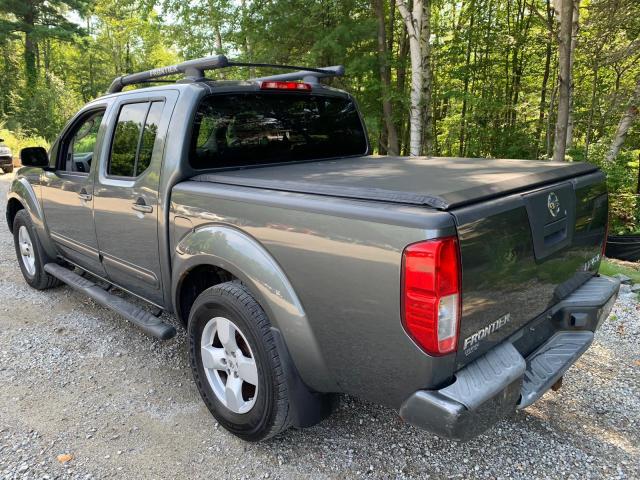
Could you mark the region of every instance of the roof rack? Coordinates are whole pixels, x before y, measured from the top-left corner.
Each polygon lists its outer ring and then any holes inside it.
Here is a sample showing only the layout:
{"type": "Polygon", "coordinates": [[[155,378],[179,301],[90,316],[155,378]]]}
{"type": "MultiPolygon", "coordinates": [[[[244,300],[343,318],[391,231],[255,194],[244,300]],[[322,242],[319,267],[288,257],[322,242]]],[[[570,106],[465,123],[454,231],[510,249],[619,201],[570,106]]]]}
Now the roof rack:
{"type": "Polygon", "coordinates": [[[308,83],[316,84],[322,78],[344,75],[344,67],[340,65],[320,68],[313,68],[288,65],[257,63],[234,62],[229,60],[223,55],[217,55],[186,61],[178,64],[126,75],[115,78],[107,90],[108,94],[122,91],[125,86],[144,83],[150,83],[160,78],[180,73],[184,74],[184,78],[177,82],[194,82],[206,80],[204,71],[232,67],[260,67],[277,68],[291,70],[299,70],[294,72],[252,79],[254,81],[279,80],[285,81],[302,80],[308,83]]]}

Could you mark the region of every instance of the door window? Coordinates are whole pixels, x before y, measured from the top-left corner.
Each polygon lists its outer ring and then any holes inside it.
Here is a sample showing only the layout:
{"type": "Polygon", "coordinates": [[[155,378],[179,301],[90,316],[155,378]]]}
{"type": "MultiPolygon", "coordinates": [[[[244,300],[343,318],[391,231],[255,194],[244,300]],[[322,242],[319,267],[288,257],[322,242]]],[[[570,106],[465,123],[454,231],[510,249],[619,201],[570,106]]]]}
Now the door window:
{"type": "Polygon", "coordinates": [[[79,172],[88,173],[90,169],[95,152],[98,132],[104,113],[104,110],[90,114],[78,123],[73,130],[71,136],[65,144],[67,148],[63,160],[60,170],[75,172],[79,172]]]}
{"type": "Polygon", "coordinates": [[[120,177],[137,177],[147,169],[150,163],[160,118],[164,102],[140,103],[125,104],[121,107],[115,129],[112,144],[110,159],[107,171],[109,175],[120,177]]]}
{"type": "Polygon", "coordinates": [[[153,149],[163,108],[163,102],[153,102],[149,110],[142,135],[142,139],[139,152],[136,170],[136,175],[139,175],[147,169],[151,161],[153,149]]]}

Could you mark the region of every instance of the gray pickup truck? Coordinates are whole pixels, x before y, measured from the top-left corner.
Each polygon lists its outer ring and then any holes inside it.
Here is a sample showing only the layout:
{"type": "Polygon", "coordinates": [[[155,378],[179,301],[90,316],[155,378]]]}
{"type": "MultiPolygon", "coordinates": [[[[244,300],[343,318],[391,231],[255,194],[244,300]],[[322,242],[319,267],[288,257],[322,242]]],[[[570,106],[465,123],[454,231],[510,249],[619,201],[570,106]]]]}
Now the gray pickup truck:
{"type": "Polygon", "coordinates": [[[313,426],[332,411],[337,393],[346,393],[395,408],[405,421],[447,438],[466,441],[502,418],[531,404],[551,388],[559,387],[564,373],[592,343],[595,331],[611,310],[620,282],[597,274],[606,237],[608,200],[604,174],[590,164],[515,160],[373,156],[360,113],[351,95],[322,84],[318,79],[343,73],[341,67],[296,71],[245,81],[215,81],[204,77],[205,70],[244,65],[216,56],[117,78],[106,95],[88,104],[69,122],[49,152],[39,148],[23,149],[5,212],[24,279],[38,290],[65,283],[119,313],[150,335],[165,340],[175,336],[176,328],[159,318],[162,311],[173,313],[187,330],[189,357],[197,388],[210,411],[227,430],[244,439],[257,442],[291,427],[313,426]],[[122,91],[124,86],[183,73],[185,78],[171,84],[122,91]]]}

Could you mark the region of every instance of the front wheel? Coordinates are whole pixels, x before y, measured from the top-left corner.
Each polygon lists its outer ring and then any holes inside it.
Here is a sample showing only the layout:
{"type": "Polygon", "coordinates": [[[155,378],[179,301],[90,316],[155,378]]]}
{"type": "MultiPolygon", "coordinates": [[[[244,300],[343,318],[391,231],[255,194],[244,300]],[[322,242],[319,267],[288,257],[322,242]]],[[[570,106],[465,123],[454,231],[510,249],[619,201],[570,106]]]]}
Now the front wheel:
{"type": "Polygon", "coordinates": [[[210,411],[223,427],[235,435],[247,441],[260,441],[276,435],[289,427],[289,400],[286,377],[267,316],[245,286],[237,282],[227,282],[207,289],[198,296],[192,307],[188,326],[190,363],[196,384],[203,399],[210,411]]]}
{"type": "Polygon", "coordinates": [[[46,255],[39,241],[27,210],[19,210],[16,215],[13,224],[14,243],[19,265],[25,280],[30,286],[39,290],[44,290],[59,285],[60,281],[43,270],[47,259],[46,255]]]}

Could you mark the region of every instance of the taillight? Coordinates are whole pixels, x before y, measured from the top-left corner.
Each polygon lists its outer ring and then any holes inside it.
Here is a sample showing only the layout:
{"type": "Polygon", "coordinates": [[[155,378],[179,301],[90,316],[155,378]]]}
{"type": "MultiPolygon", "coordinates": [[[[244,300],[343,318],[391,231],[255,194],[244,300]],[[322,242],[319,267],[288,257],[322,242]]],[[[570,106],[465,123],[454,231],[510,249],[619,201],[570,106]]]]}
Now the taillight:
{"type": "Polygon", "coordinates": [[[604,236],[602,244],[601,255],[601,259],[604,259],[605,257],[607,241],[609,229],[609,223],[608,218],[607,218],[605,226],[604,236]]]}
{"type": "Polygon", "coordinates": [[[263,90],[268,90],[272,89],[283,90],[312,91],[312,86],[307,83],[296,82],[282,81],[262,81],[259,87],[263,90]]]}
{"type": "Polygon", "coordinates": [[[461,308],[459,244],[457,237],[453,236],[412,244],[405,248],[403,255],[402,303],[403,325],[410,336],[430,355],[442,355],[455,351],[457,347],[461,308]]]}

